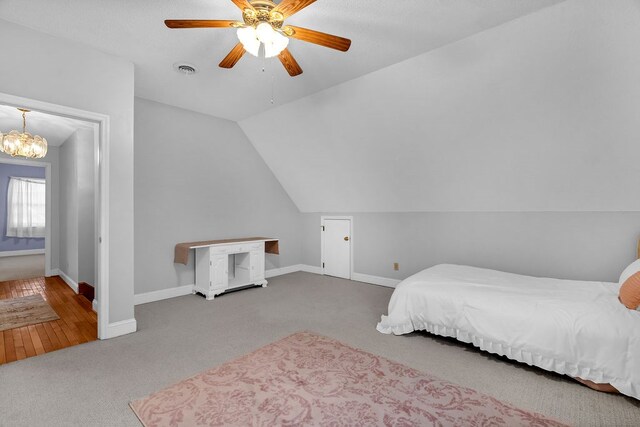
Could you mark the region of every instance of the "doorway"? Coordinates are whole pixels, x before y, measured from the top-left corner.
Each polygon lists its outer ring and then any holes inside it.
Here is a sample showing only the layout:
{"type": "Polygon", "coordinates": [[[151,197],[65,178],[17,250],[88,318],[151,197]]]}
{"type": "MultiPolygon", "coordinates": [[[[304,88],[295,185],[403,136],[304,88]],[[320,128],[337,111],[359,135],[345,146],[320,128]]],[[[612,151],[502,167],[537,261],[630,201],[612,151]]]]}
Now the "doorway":
{"type": "Polygon", "coordinates": [[[353,218],[342,216],[321,216],[321,263],[323,274],[346,279],[351,279],[353,269],[352,265],[353,243],[353,218]]]}
{"type": "MultiPolygon", "coordinates": [[[[94,235],[96,240],[95,249],[93,256],[95,269],[95,286],[96,296],[92,310],[97,312],[97,338],[104,339],[123,334],[125,328],[128,332],[129,323],[125,326],[117,322],[109,323],[109,220],[109,142],[109,117],[105,115],[7,94],[0,92],[0,104],[16,108],[19,107],[58,117],[84,122],[88,124],[93,136],[93,143],[96,148],[91,161],[97,171],[93,184],[95,190],[94,235]]],[[[46,266],[52,270],[46,272],[46,276],[59,274],[59,270],[48,260],[46,266]]],[[[51,192],[47,190],[47,202],[49,206],[51,192]]],[[[50,278],[63,282],[60,278],[50,278]]],[[[47,238],[47,245],[52,240],[47,238]]],[[[47,246],[47,254],[51,252],[47,246]]],[[[51,215],[47,215],[48,222],[51,215]]]]}
{"type": "MultiPolygon", "coordinates": [[[[0,154],[0,305],[0,365],[94,340],[98,338],[97,315],[94,308],[97,304],[94,299],[97,234],[97,154],[98,142],[95,123],[38,111],[29,111],[28,130],[35,135],[44,135],[48,141],[46,155],[41,159],[29,159],[0,154]]],[[[18,128],[20,111],[14,107],[0,104],[0,131],[18,128]]]]}

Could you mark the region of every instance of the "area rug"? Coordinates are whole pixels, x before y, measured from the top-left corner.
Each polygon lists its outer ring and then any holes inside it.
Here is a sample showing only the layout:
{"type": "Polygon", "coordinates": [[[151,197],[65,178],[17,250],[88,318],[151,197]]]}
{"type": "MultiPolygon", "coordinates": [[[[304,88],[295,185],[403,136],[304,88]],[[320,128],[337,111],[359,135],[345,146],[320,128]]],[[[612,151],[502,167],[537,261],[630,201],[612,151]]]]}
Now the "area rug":
{"type": "Polygon", "coordinates": [[[6,330],[59,319],[59,317],[40,294],[36,294],[22,297],[0,300],[0,331],[6,330]]]}
{"type": "Polygon", "coordinates": [[[522,410],[471,389],[453,384],[387,359],[343,344],[333,339],[310,332],[299,332],[218,367],[201,373],[142,399],[129,404],[144,426],[193,426],[197,425],[288,426],[308,425],[319,426],[365,425],[408,426],[559,426],[563,424],[538,414],[522,410]]]}

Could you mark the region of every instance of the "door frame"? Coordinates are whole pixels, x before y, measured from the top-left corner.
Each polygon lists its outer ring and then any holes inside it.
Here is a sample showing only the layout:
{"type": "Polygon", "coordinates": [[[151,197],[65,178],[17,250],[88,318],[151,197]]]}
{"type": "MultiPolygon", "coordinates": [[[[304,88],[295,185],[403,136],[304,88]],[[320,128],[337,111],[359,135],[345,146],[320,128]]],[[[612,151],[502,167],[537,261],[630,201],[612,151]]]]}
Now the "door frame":
{"type": "MultiPolygon", "coordinates": [[[[109,206],[109,159],[110,137],[110,117],[107,115],[8,94],[0,92],[0,103],[11,106],[25,108],[53,115],[79,120],[93,124],[94,132],[94,138],[98,139],[98,144],[94,161],[97,172],[97,179],[100,185],[96,188],[100,205],[96,208],[97,228],[99,232],[95,240],[95,244],[98,262],[95,267],[97,271],[96,280],[98,304],[97,308],[98,326],[97,335],[99,339],[109,338],[109,206]]],[[[47,203],[50,207],[49,198],[50,192],[47,192],[47,203]]],[[[51,221],[48,214],[47,221],[51,221]]],[[[50,241],[50,237],[45,242],[50,241]]]]}
{"type": "Polygon", "coordinates": [[[45,223],[45,276],[48,277],[52,275],[51,262],[51,244],[52,226],[51,222],[52,216],[52,198],[51,175],[51,163],[25,159],[10,158],[0,157],[0,163],[7,164],[21,165],[33,167],[45,168],[45,216],[46,214],[45,223]]]}
{"type": "Polygon", "coordinates": [[[354,251],[354,235],[353,216],[344,216],[330,215],[328,216],[321,216],[320,232],[321,234],[321,251],[320,268],[323,276],[325,275],[324,266],[324,245],[325,241],[324,234],[324,221],[328,219],[329,220],[349,220],[350,247],[350,257],[349,280],[352,280],[354,273],[354,259],[353,255],[354,251]]]}

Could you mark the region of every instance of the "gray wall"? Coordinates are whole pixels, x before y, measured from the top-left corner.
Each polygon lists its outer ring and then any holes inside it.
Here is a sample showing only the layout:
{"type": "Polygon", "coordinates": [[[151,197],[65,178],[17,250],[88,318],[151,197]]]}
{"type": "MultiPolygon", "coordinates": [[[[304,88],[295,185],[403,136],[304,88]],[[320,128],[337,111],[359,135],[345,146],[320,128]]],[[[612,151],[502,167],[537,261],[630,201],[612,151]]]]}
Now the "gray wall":
{"type": "Polygon", "coordinates": [[[95,271],[96,261],[95,257],[96,235],[96,224],[95,220],[96,208],[96,162],[95,155],[97,150],[94,132],[90,130],[79,130],[78,132],[81,136],[81,141],[77,148],[77,165],[78,177],[77,181],[78,203],[78,281],[96,285],[95,271]]]}
{"type": "MultiPolygon", "coordinates": [[[[588,280],[617,281],[622,270],[635,259],[637,241],[640,236],[640,212],[525,212],[469,212],[461,213],[451,212],[433,213],[341,213],[353,216],[354,272],[389,278],[403,279],[425,268],[441,263],[463,264],[537,276],[588,280]],[[400,262],[400,271],[393,271],[393,262],[400,262]]],[[[303,264],[320,266],[320,214],[303,214],[303,264]]]]}
{"type": "Polygon", "coordinates": [[[109,213],[109,236],[103,236],[109,240],[109,306],[108,321],[112,323],[134,318],[133,290],[134,272],[133,236],[133,125],[134,69],[133,64],[127,61],[80,44],[35,31],[0,19],[0,44],[3,54],[21,65],[19,73],[12,67],[0,67],[0,92],[104,114],[110,117],[110,137],[109,158],[110,162],[109,213]]]}
{"type": "Polygon", "coordinates": [[[77,163],[78,133],[74,132],[60,147],[60,217],[59,269],[77,283],[78,280],[78,203],[77,180],[77,163]]]}
{"type": "Polygon", "coordinates": [[[136,294],[194,283],[193,255],[188,266],[173,263],[174,245],[180,242],[238,237],[259,236],[280,238],[280,256],[267,255],[266,269],[299,264],[301,245],[299,235],[300,213],[236,123],[142,99],[135,98],[135,250],[136,268],[135,272],[136,294]]]}
{"type": "Polygon", "coordinates": [[[95,145],[93,130],[78,130],[67,139],[60,147],[60,223],[59,268],[72,279],[77,282],[84,281],[95,285],[95,198],[95,165],[94,161],[95,145]]]}

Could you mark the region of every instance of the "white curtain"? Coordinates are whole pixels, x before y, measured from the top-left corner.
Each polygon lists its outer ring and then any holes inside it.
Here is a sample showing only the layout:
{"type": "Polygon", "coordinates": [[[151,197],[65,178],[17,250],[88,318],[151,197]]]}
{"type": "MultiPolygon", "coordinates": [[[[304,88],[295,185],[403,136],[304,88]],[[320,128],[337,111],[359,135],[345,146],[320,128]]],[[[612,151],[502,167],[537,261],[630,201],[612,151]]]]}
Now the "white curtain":
{"type": "Polygon", "coordinates": [[[10,177],[7,201],[7,237],[35,238],[41,238],[45,236],[46,198],[45,196],[46,192],[45,180],[41,179],[16,177],[10,177]]]}

